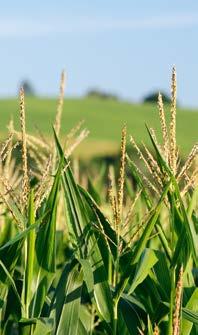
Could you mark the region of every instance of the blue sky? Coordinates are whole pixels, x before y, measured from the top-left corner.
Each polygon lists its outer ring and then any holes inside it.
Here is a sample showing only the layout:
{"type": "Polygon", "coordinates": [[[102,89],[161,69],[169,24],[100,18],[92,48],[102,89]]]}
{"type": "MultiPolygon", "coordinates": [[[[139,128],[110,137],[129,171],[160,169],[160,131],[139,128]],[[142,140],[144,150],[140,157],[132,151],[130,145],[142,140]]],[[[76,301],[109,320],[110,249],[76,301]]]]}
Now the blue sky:
{"type": "Polygon", "coordinates": [[[178,100],[185,106],[198,106],[198,90],[197,86],[198,68],[198,2],[194,0],[168,0],[164,1],[154,0],[108,0],[37,1],[18,1],[1,2],[0,19],[0,55],[1,59],[0,96],[10,96],[15,95],[20,81],[26,78],[30,80],[40,95],[56,95],[58,91],[59,76],[61,69],[65,68],[68,75],[67,96],[77,96],[82,95],[90,88],[95,87],[116,93],[122,97],[134,101],[140,101],[142,96],[155,89],[169,92],[171,69],[174,64],[177,68],[178,80],[178,100]]]}

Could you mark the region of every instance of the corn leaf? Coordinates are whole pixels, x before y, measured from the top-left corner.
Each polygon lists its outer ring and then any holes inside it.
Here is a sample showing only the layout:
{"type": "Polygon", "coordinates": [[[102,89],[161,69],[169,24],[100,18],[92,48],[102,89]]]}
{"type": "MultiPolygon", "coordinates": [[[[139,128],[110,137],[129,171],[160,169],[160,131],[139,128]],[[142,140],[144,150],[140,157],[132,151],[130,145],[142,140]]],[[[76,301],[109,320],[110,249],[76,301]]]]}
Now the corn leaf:
{"type": "MultiPolygon", "coordinates": [[[[103,260],[98,242],[98,237],[94,233],[92,229],[89,240],[89,243],[85,243],[82,239],[82,232],[86,230],[90,226],[91,222],[95,221],[95,213],[90,207],[88,203],[82,200],[80,192],[74,180],[73,175],[69,166],[68,166],[62,177],[63,188],[65,192],[66,208],[68,214],[68,218],[70,226],[73,230],[74,236],[76,236],[77,243],[81,242],[83,248],[80,248],[80,258],[84,258],[88,252],[89,256],[90,263],[93,269],[94,277],[94,297],[98,311],[100,317],[104,319],[108,323],[113,322],[113,303],[111,293],[107,279],[107,273],[104,265],[103,260]]],[[[64,157],[63,152],[55,133],[55,138],[58,151],[61,158],[64,157]]],[[[65,165],[68,165],[66,158],[64,158],[65,165]]],[[[103,242],[102,237],[99,237],[99,241],[103,242]]],[[[105,246],[104,242],[103,246],[105,246]]]]}
{"type": "Polygon", "coordinates": [[[34,288],[33,297],[31,301],[30,308],[30,317],[39,317],[42,310],[45,299],[49,288],[52,282],[55,272],[55,249],[56,251],[55,244],[56,218],[57,200],[57,196],[59,188],[60,179],[62,167],[62,161],[60,161],[58,170],[56,174],[52,188],[46,203],[46,211],[50,211],[49,215],[45,219],[45,224],[41,225],[37,234],[35,245],[36,257],[36,269],[34,275],[34,288]]]}
{"type": "Polygon", "coordinates": [[[136,268],[136,272],[129,289],[128,292],[128,294],[132,294],[132,293],[138,285],[142,283],[143,281],[147,276],[150,272],[152,268],[157,262],[158,260],[156,256],[155,257],[155,253],[153,250],[146,248],[143,252],[139,261],[136,268]]]}

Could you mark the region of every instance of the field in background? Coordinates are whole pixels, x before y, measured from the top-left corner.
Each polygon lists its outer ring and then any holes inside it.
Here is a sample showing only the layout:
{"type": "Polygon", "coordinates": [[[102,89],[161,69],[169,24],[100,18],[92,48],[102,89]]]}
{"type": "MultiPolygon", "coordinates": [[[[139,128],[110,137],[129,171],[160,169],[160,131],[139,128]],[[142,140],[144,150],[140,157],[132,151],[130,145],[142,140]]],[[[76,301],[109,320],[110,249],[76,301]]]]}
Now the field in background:
{"type": "MultiPolygon", "coordinates": [[[[76,152],[81,158],[85,158],[115,153],[118,149],[121,130],[123,124],[127,123],[128,133],[133,135],[137,141],[144,140],[148,144],[148,138],[145,126],[145,119],[149,126],[159,130],[159,122],[157,106],[152,104],[136,105],[123,102],[109,101],[90,99],[66,99],[64,103],[64,108],[62,122],[62,130],[64,134],[81,120],[84,120],[84,127],[90,130],[89,138],[80,145],[76,152]]],[[[52,99],[26,98],[26,102],[27,128],[29,132],[36,133],[39,129],[46,137],[52,132],[51,126],[53,124],[56,111],[57,101],[52,99]]],[[[198,112],[193,110],[178,109],[177,118],[178,116],[177,129],[177,142],[182,148],[182,153],[186,154],[197,140],[198,112]]],[[[0,133],[2,138],[7,132],[6,126],[11,116],[13,116],[16,126],[18,123],[19,107],[19,103],[17,99],[8,99],[6,100],[0,100],[0,133]]],[[[166,114],[169,115],[168,109],[166,114]]]]}

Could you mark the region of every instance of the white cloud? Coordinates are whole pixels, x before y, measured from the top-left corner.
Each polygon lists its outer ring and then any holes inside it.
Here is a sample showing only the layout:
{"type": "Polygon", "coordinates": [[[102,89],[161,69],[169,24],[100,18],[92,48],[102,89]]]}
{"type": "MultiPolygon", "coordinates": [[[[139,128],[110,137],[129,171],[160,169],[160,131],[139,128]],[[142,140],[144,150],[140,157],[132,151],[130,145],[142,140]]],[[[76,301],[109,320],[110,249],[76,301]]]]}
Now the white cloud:
{"type": "Polygon", "coordinates": [[[145,18],[126,20],[115,21],[110,22],[109,28],[116,29],[145,29],[149,28],[156,29],[160,29],[167,28],[165,29],[173,28],[177,28],[196,25],[198,24],[198,15],[190,14],[180,14],[182,15],[161,16],[145,18]]]}
{"type": "Polygon", "coordinates": [[[41,22],[34,21],[22,19],[11,19],[9,18],[7,19],[3,18],[5,19],[0,19],[0,37],[18,37],[47,35],[50,33],[50,29],[52,29],[49,24],[44,24],[41,22]]]}
{"type": "Polygon", "coordinates": [[[53,18],[47,18],[43,21],[35,20],[8,18],[4,18],[0,19],[0,37],[30,37],[47,36],[51,34],[82,33],[102,32],[115,31],[129,31],[134,30],[157,29],[172,29],[189,27],[198,25],[198,15],[193,13],[177,14],[165,15],[141,18],[121,19],[116,18],[84,17],[78,17],[61,19],[53,18]]]}

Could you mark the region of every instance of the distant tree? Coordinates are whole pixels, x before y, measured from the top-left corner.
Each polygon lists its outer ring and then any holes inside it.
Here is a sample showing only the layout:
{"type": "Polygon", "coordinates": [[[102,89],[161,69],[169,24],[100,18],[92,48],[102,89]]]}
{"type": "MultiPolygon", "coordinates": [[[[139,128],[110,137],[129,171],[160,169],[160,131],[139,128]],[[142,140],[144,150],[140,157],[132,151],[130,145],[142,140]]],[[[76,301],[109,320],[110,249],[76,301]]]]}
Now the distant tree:
{"type": "Polygon", "coordinates": [[[35,91],[30,81],[28,80],[23,80],[20,85],[20,87],[23,87],[24,91],[26,96],[33,96],[35,95],[35,91]]]}
{"type": "MultiPolygon", "coordinates": [[[[147,95],[143,98],[143,102],[148,103],[156,103],[158,99],[158,96],[159,92],[155,92],[151,93],[147,95]]],[[[170,103],[171,101],[170,97],[166,94],[165,93],[161,93],[163,98],[163,102],[166,103],[170,103]]]]}
{"type": "Polygon", "coordinates": [[[119,99],[117,95],[107,92],[101,91],[103,90],[94,89],[90,89],[86,94],[87,97],[102,99],[117,100],[119,99]]]}

